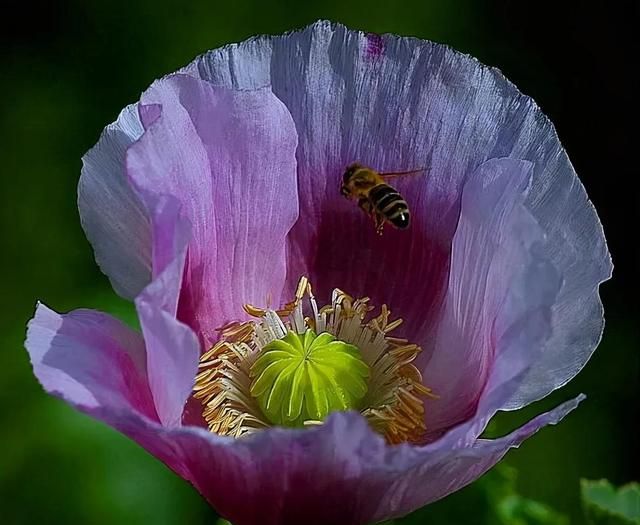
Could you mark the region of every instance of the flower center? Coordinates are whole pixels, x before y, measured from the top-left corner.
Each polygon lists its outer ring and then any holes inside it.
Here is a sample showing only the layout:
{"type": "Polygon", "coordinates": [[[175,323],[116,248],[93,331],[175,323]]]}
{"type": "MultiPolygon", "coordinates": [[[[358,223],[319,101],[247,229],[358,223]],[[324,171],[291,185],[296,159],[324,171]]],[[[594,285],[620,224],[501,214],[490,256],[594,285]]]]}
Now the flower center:
{"type": "Polygon", "coordinates": [[[262,348],[261,354],[250,368],[250,376],[253,380],[249,391],[257,401],[264,414],[272,424],[287,426],[303,426],[306,421],[323,421],[330,412],[359,408],[359,403],[368,391],[366,379],[370,376],[369,366],[363,361],[357,346],[337,340],[331,333],[324,332],[319,335],[309,328],[302,335],[289,330],[283,338],[272,341],[262,348]]]}
{"type": "Polygon", "coordinates": [[[203,416],[211,431],[223,435],[240,437],[274,425],[292,427],[320,424],[333,411],[358,410],[374,429],[383,435],[389,443],[422,442],[425,433],[424,412],[424,398],[433,396],[430,389],[423,384],[421,373],[412,363],[421,350],[419,346],[388,334],[402,323],[401,319],[390,321],[390,311],[383,304],[378,315],[372,316],[368,298],[355,299],[338,289],[334,290],[331,303],[319,309],[308,281],[304,276],[300,281],[294,299],[278,310],[266,309],[245,305],[245,310],[254,320],[230,323],[220,329],[221,339],[201,357],[193,395],[203,403],[203,416]]]}

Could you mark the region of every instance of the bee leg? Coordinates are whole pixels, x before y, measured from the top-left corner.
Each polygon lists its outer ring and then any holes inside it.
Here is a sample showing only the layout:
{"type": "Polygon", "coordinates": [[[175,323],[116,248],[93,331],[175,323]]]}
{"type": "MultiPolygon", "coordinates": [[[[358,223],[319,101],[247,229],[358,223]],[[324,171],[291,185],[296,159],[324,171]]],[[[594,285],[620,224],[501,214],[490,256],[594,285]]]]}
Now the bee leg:
{"type": "Polygon", "coordinates": [[[380,214],[379,213],[375,213],[374,215],[374,219],[376,228],[376,233],[381,236],[383,232],[385,221],[384,217],[380,214]]]}
{"type": "Polygon", "coordinates": [[[372,207],[370,202],[368,199],[363,197],[358,200],[358,205],[367,215],[371,215],[372,213],[372,207]]]}
{"type": "Polygon", "coordinates": [[[385,220],[383,216],[377,212],[372,204],[368,198],[364,197],[358,200],[358,205],[366,214],[370,216],[374,223],[376,231],[379,235],[382,235],[382,231],[384,227],[385,220]]]}
{"type": "Polygon", "coordinates": [[[374,221],[376,232],[380,233],[381,226],[380,222],[380,218],[378,214],[375,210],[369,199],[365,197],[363,197],[358,200],[358,206],[374,221]]]}
{"type": "Polygon", "coordinates": [[[366,214],[372,218],[377,225],[376,217],[376,214],[372,205],[368,198],[363,197],[358,200],[358,205],[365,213],[366,214]]]}

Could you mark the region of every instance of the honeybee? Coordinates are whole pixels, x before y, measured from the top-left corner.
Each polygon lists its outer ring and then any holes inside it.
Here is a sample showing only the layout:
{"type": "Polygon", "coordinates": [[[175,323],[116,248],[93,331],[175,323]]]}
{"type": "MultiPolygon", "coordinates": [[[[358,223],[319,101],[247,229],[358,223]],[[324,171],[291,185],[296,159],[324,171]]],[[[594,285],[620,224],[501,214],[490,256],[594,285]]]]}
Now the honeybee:
{"type": "Polygon", "coordinates": [[[424,169],[413,170],[402,172],[380,173],[370,168],[357,163],[353,163],[347,167],[342,177],[342,181],[340,190],[342,195],[351,200],[355,200],[360,208],[373,219],[377,233],[381,235],[386,222],[399,229],[407,229],[410,224],[410,213],[407,203],[397,190],[385,182],[388,178],[403,175],[415,174],[424,171],[424,169]]]}

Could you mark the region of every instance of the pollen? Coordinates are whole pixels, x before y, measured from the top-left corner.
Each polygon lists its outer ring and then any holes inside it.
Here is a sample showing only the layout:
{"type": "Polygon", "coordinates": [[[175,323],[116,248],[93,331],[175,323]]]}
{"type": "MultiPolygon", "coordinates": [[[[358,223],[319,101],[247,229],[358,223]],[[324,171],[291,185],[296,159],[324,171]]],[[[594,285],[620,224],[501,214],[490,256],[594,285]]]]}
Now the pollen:
{"type": "Polygon", "coordinates": [[[343,410],[358,410],[368,421],[372,428],[382,434],[390,444],[405,442],[420,442],[426,431],[424,420],[424,403],[427,398],[435,398],[430,389],[424,386],[420,372],[412,363],[421,350],[419,346],[388,334],[401,325],[402,319],[391,320],[388,308],[384,304],[377,315],[371,316],[373,309],[368,298],[355,299],[339,289],[334,290],[331,303],[319,309],[308,281],[304,276],[299,282],[294,299],[278,310],[264,309],[245,304],[245,310],[255,320],[230,323],[220,329],[220,340],[201,357],[194,395],[203,403],[203,416],[211,431],[223,435],[239,437],[273,426],[303,426],[320,424],[332,412],[343,410]]]}

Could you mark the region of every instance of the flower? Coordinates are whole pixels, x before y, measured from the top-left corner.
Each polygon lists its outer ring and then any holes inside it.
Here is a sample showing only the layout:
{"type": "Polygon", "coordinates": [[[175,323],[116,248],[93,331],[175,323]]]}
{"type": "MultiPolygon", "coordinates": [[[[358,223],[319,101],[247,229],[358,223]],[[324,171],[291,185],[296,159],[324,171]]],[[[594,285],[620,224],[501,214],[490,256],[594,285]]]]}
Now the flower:
{"type": "Polygon", "coordinates": [[[193,485],[220,513],[235,524],[362,524],[400,516],[469,484],[541,427],[558,422],[580,402],[581,396],[539,416],[510,434],[492,441],[479,437],[496,411],[522,408],[566,383],[584,366],[600,339],[604,321],[597,286],[611,275],[611,264],[601,225],[548,119],[500,73],[446,47],[417,39],[369,35],[320,21],[303,30],[278,37],[261,37],[209,52],[179,72],[155,82],[134,105],[126,107],[84,159],[78,201],[82,223],[100,265],[119,294],[136,302],[141,333],[100,312],[77,310],[61,316],[39,303],[25,341],[37,378],[48,392],[128,435],[193,485]],[[412,209],[411,227],[402,231],[389,228],[379,237],[368,216],[339,194],[340,174],[354,161],[383,172],[427,168],[426,172],[393,182],[412,209]]]}

